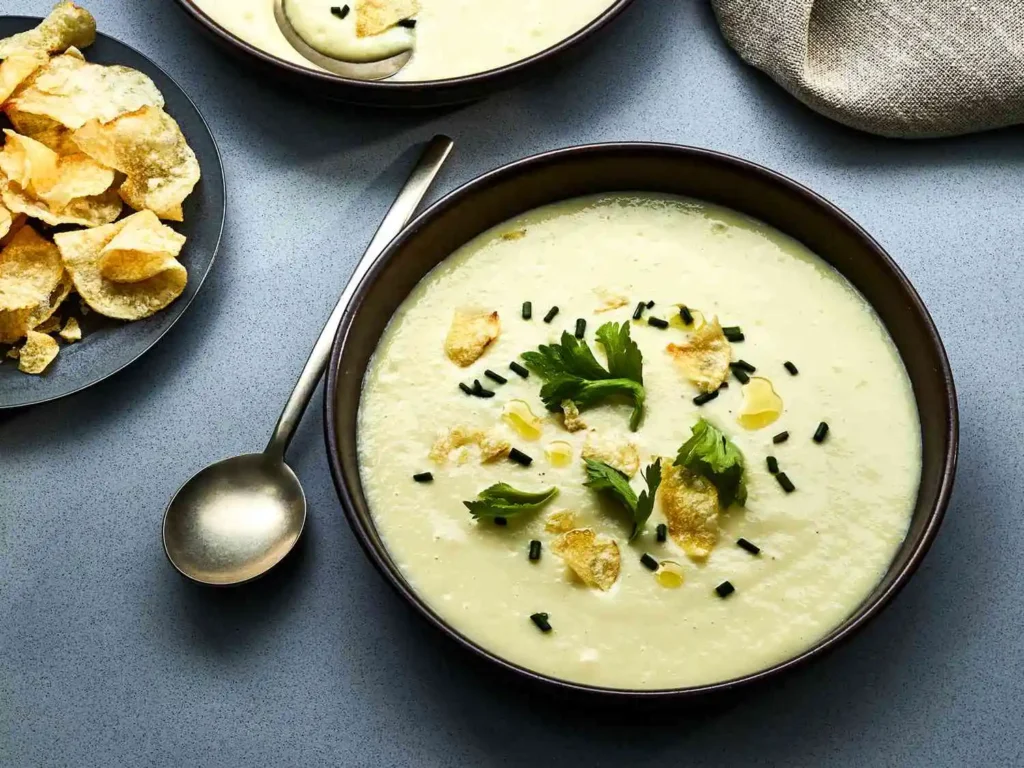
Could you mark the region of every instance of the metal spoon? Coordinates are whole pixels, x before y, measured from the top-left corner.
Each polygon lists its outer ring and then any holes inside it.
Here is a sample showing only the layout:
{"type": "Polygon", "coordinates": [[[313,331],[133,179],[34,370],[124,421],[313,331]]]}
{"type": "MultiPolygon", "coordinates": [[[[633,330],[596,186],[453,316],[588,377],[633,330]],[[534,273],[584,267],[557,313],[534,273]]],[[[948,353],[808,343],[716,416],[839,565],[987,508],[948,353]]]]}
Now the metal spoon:
{"type": "Polygon", "coordinates": [[[306,500],[299,480],[284,460],[284,453],[327,364],[333,341],[358,285],[386,247],[410,219],[454,145],[449,137],[437,136],[430,141],[367,248],[315,344],[263,453],[243,455],[220,461],[198,472],[180,488],[165,511],[162,534],[165,552],[172,565],[186,577],[206,585],[236,585],[258,578],[282,560],[299,540],[306,520],[306,500]]]}
{"type": "Polygon", "coordinates": [[[332,58],[309,46],[294,28],[284,9],[284,0],[274,0],[274,11],[275,19],[282,33],[289,43],[305,58],[320,67],[330,72],[347,78],[371,81],[385,79],[394,75],[406,65],[412,56],[412,50],[405,51],[388,58],[371,62],[353,62],[332,58]]]}

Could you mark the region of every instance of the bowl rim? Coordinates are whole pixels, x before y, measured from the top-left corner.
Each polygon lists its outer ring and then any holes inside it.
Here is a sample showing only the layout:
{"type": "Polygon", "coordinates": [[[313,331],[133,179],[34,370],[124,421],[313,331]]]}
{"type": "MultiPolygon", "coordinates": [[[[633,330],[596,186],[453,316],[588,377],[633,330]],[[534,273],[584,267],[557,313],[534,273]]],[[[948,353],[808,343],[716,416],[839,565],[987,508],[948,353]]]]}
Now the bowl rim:
{"type": "Polygon", "coordinates": [[[357,287],[334,342],[328,367],[324,400],[325,440],[332,477],[347,520],[361,547],[388,583],[427,621],[470,652],[526,680],[563,692],[623,701],[686,700],[747,689],[803,666],[845,643],[888,606],[916,572],[935,539],[950,502],[958,460],[959,418],[956,392],[950,364],[933,319],[909,279],[881,245],[846,213],[810,188],[765,166],[725,153],[684,145],[649,142],[611,142],[577,145],[543,152],[516,160],[486,172],[457,187],[424,210],[395,237],[357,287]],[[848,227],[879,258],[923,321],[928,341],[941,365],[934,375],[941,381],[948,427],[936,501],[911,552],[888,587],[868,604],[863,604],[857,615],[800,653],[767,668],[734,678],[700,685],[658,689],[630,689],[583,684],[537,672],[509,660],[470,639],[432,610],[423,598],[407,583],[388,556],[378,550],[358,514],[341,465],[336,420],[339,364],[350,332],[368,291],[387,264],[424,222],[457,206],[477,190],[548,164],[582,157],[629,152],[652,152],[695,157],[725,164],[783,186],[830,216],[837,225],[848,227]]]}
{"type": "Polygon", "coordinates": [[[358,92],[398,95],[460,88],[485,90],[492,82],[496,83],[508,76],[525,76],[530,72],[594,35],[613,21],[632,4],[635,0],[616,0],[597,17],[567,37],[532,55],[497,68],[455,77],[415,81],[363,80],[348,78],[328,72],[309,68],[278,57],[241,38],[217,22],[198,6],[197,0],[175,0],[183,10],[211,34],[240,51],[264,64],[323,85],[344,86],[358,92]]]}

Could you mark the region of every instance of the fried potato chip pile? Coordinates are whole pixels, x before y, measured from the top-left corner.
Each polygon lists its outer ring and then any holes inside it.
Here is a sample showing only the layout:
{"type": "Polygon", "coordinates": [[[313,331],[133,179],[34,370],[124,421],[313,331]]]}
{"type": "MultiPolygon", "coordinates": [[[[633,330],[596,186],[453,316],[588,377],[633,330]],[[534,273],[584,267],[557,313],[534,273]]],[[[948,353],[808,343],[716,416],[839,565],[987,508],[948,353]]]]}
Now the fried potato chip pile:
{"type": "Polygon", "coordinates": [[[0,156],[0,344],[23,344],[5,356],[19,361],[20,371],[41,374],[58,354],[59,346],[51,332],[69,343],[82,339],[82,328],[74,316],[62,324],[55,312],[73,291],[80,294],[82,309],[127,322],[145,318],[168,306],[184,291],[188,272],[178,259],[186,238],[159,220],[183,221],[182,205],[201,177],[198,162],[175,120],[163,110],[164,99],[150,77],[126,66],[90,64],[80,50],[95,41],[96,23],[90,12],[64,0],[37,28],[0,40],[0,108],[14,128],[4,130],[0,156]],[[49,226],[63,228],[49,239],[45,234],[49,226]],[[136,212],[122,218],[125,204],[136,212]]]}

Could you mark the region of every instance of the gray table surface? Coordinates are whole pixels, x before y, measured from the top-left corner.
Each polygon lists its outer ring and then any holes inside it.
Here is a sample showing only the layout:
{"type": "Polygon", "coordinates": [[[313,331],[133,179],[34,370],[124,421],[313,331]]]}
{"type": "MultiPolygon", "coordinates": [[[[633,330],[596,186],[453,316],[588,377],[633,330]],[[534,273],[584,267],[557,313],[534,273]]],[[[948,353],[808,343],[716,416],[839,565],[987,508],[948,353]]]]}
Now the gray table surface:
{"type": "MultiPolygon", "coordinates": [[[[229,190],[228,222],[218,262],[190,312],[147,357],[105,383],[63,401],[0,416],[0,764],[7,766],[516,765],[540,760],[565,765],[1024,765],[1024,605],[1023,354],[1024,143],[1019,129],[923,144],[891,141],[854,133],[809,112],[728,51],[705,2],[640,0],[601,47],[544,81],[448,113],[376,114],[308,100],[273,89],[202,39],[170,0],[91,0],[101,28],[153,57],[195,98],[221,144],[229,190]],[[458,145],[437,190],[441,193],[500,163],[542,150],[593,140],[651,139],[715,148],[763,163],[811,186],[850,212],[890,250],[929,305],[949,351],[960,394],[962,425],[961,463],[955,498],[941,533],[923,568],[889,611],[840,652],[722,713],[657,721],[629,711],[601,717],[519,692],[466,661],[400,602],[365,559],[342,517],[326,464],[319,394],[306,416],[289,456],[308,493],[311,519],[300,554],[270,578],[239,591],[206,591],[183,582],[165,562],[158,535],[163,506],[182,480],[216,458],[261,447],[319,328],[408,167],[408,147],[442,130],[458,145]]],[[[41,14],[48,0],[5,0],[3,13],[41,14]]]]}

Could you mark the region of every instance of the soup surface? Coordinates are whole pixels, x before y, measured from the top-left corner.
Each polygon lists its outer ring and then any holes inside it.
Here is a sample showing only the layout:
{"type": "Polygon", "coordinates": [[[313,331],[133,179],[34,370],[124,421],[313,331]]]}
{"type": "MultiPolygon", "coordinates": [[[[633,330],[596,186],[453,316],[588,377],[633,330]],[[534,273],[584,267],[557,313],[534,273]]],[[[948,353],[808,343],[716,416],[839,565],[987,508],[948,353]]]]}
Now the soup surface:
{"type": "MultiPolygon", "coordinates": [[[[421,0],[414,32],[393,28],[381,35],[381,51],[387,56],[395,51],[385,49],[394,46],[401,51],[403,39],[414,40],[414,54],[410,63],[391,79],[406,81],[425,81],[469,75],[507,65],[540,52],[577,32],[608,9],[615,0],[573,0],[569,2],[551,2],[547,0],[421,0]]],[[[320,69],[300,55],[281,34],[274,17],[273,0],[196,0],[197,6],[224,28],[258,48],[274,56],[316,70],[320,69]]],[[[345,7],[334,0],[290,0],[296,7],[319,13],[327,26],[335,21],[342,35],[353,18],[331,18],[330,7],[345,7]]]]}
{"type": "MultiPolygon", "coordinates": [[[[465,245],[423,279],[392,319],[366,374],[359,421],[360,475],[377,527],[404,576],[433,609],[467,637],[505,659],[541,673],[581,683],[621,688],[663,689],[727,680],[771,666],[806,650],[851,614],[880,580],[907,532],[920,477],[920,427],[909,380],[888,334],[869,305],[843,278],[799,243],[761,223],[721,207],[678,198],[626,193],[573,200],[539,209],[494,228],[465,245]],[[701,417],[719,429],[745,456],[746,503],[720,511],[718,539],[707,557],[692,557],[673,536],[657,541],[658,525],[666,522],[664,482],[649,520],[633,541],[628,511],[589,487],[580,452],[594,435],[615,446],[634,445],[642,468],[659,456],[665,472],[701,417]],[[543,380],[535,373],[524,379],[508,368],[522,353],[575,331],[578,318],[587,320],[583,336],[602,364],[606,360],[593,334],[605,322],[627,323],[642,353],[646,411],[637,431],[629,430],[630,405],[612,400],[581,410],[587,429],[569,433],[560,413],[547,412],[538,395],[543,380]],[[675,319],[684,303],[701,321],[741,327],[743,340],[730,342],[731,357],[757,368],[748,378],[771,383],[782,411],[747,419],[752,391],[733,374],[714,399],[697,406],[698,389],[667,351],[668,344],[683,344],[692,332],[675,319]],[[555,551],[561,511],[574,514],[570,527],[590,529],[620,550],[620,571],[610,589],[589,586],[555,551]],[[455,311],[468,305],[499,313],[501,332],[478,360],[463,368],[447,358],[445,342],[455,311]],[[543,508],[508,518],[506,526],[473,517],[463,504],[500,481],[529,492],[557,487],[560,494],[543,508]],[[487,431],[534,459],[528,467],[505,458],[484,462],[474,446],[457,448],[439,460],[429,458],[438,435],[456,426],[487,431]],[[522,400],[539,419],[538,431],[520,431],[502,412],[522,410],[522,400]],[[766,463],[773,456],[794,488],[788,493],[766,463]],[[466,395],[458,386],[476,381],[494,397],[466,395]],[[631,319],[639,301],[654,301],[637,322],[631,319]],[[830,426],[821,443],[812,439],[822,421],[830,426]],[[541,542],[539,560],[527,557],[533,540],[541,542]],[[430,471],[433,482],[414,482],[412,474],[430,471]],[[522,303],[532,301],[532,319],[522,319],[522,303]],[[530,619],[547,613],[547,633],[530,619]],[[485,377],[485,368],[508,380],[504,385],[485,377]],[[736,543],[740,538],[760,549],[756,555],[736,543]],[[560,310],[549,324],[543,319],[556,304],[560,310]],[[673,318],[665,329],[647,322],[673,318]]],[[[630,482],[637,493],[646,487],[639,472],[630,482]]]]}

